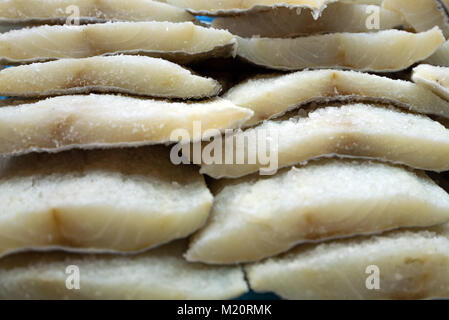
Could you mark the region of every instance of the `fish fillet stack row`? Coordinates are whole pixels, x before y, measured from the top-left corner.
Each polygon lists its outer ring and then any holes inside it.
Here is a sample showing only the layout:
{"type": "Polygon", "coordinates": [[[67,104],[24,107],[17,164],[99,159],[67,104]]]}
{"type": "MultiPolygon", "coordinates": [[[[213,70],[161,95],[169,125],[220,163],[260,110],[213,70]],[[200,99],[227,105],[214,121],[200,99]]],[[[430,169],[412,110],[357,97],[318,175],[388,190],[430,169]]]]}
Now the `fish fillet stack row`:
{"type": "Polygon", "coordinates": [[[41,1],[34,6],[18,0],[0,3],[0,20],[8,26],[35,26],[0,34],[0,58],[3,63],[19,65],[0,72],[0,94],[10,97],[0,109],[0,204],[0,298],[224,299],[239,296],[250,288],[259,292],[273,292],[287,299],[391,299],[449,297],[449,198],[446,173],[449,169],[449,88],[444,50],[448,15],[445,1],[371,1],[293,0],[205,1],[199,0],[133,1],[125,8],[117,1],[41,1]],[[68,265],[79,267],[81,290],[71,290],[66,287],[68,265]],[[69,25],[64,9],[73,4],[80,9],[79,25],[69,25]],[[225,74],[234,86],[229,90],[207,75],[225,74]],[[193,16],[198,14],[216,17],[211,26],[201,25],[193,16]],[[380,275],[379,287],[370,288],[368,281],[371,270],[380,275]]]}

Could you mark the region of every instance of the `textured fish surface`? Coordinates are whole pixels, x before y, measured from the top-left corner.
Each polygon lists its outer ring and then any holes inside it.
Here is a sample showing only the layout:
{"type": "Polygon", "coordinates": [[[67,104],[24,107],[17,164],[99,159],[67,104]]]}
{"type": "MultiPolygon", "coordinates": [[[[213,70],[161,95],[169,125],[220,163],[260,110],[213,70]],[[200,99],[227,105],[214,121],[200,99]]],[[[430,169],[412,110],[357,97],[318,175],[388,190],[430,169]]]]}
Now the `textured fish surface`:
{"type": "Polygon", "coordinates": [[[42,63],[37,63],[0,70],[0,96],[33,97],[96,92],[107,92],[167,98],[196,99],[217,96],[222,88],[216,80],[195,75],[182,67],[166,60],[141,56],[108,56],[77,59],[64,59],[42,63]]]}
{"type": "Polygon", "coordinates": [[[439,2],[438,0],[384,0],[382,6],[386,9],[397,12],[404,16],[405,20],[418,32],[426,31],[436,26],[440,28],[446,38],[449,36],[449,22],[443,6],[439,2]]]}
{"type": "Polygon", "coordinates": [[[73,14],[77,14],[78,23],[88,23],[112,21],[164,21],[177,22],[194,21],[195,17],[183,9],[160,2],[148,0],[49,0],[9,0],[0,2],[0,23],[6,24],[11,23],[64,23],[68,21],[75,23],[73,14]]]}
{"type": "Polygon", "coordinates": [[[345,160],[321,160],[304,166],[284,170],[273,176],[266,177],[250,176],[240,179],[213,181],[217,185],[212,187],[215,197],[211,215],[206,226],[193,236],[186,258],[191,261],[220,264],[255,261],[281,253],[300,243],[326,240],[363,234],[371,234],[404,227],[420,227],[436,225],[449,221],[449,195],[429,178],[422,173],[408,170],[402,167],[367,161],[345,160]]]}
{"type": "Polygon", "coordinates": [[[212,25],[214,28],[225,29],[236,35],[247,38],[254,36],[273,38],[286,38],[319,33],[344,32],[352,32],[356,33],[365,32],[376,32],[380,30],[391,29],[406,26],[406,22],[400,14],[380,7],[376,7],[379,12],[379,26],[373,27],[367,23],[372,12],[373,8],[368,5],[353,4],[338,2],[329,4],[318,19],[313,18],[311,9],[296,10],[292,10],[288,8],[279,8],[268,11],[252,13],[230,17],[222,17],[214,19],[212,25]]]}
{"type": "MultiPolygon", "coordinates": [[[[244,293],[248,290],[241,267],[211,266],[188,263],[181,256],[187,244],[183,241],[177,241],[170,244],[143,254],[126,256],[114,255],[85,255],[62,253],[23,253],[7,257],[0,260],[0,299],[157,299],[228,299],[236,297],[244,293]],[[66,286],[67,275],[66,271],[69,265],[78,267],[80,274],[80,285],[78,290],[68,290],[66,286]]],[[[76,270],[68,269],[71,273],[76,270]]]]}
{"type": "Polygon", "coordinates": [[[183,63],[216,56],[223,57],[232,56],[235,52],[236,39],[228,31],[202,27],[189,22],[178,23],[166,22],[115,22],[102,24],[93,24],[81,26],[45,26],[11,31],[0,35],[0,62],[8,64],[18,64],[54,60],[62,58],[82,58],[100,55],[128,54],[139,55],[146,55],[165,58],[183,63]]]}
{"type": "Polygon", "coordinates": [[[237,128],[254,114],[249,110],[235,106],[232,102],[219,98],[208,101],[188,103],[152,100],[146,100],[121,96],[92,94],[87,96],[64,96],[52,98],[34,103],[0,108],[0,154],[20,154],[35,151],[50,151],[55,152],[72,148],[108,148],[120,146],[134,146],[178,142],[172,135],[175,130],[184,129],[190,141],[197,141],[205,138],[210,130],[219,131],[237,128]]]}
{"type": "Polygon", "coordinates": [[[425,231],[408,231],[394,232],[374,237],[363,237],[331,243],[297,248],[282,256],[246,266],[247,275],[251,288],[258,292],[274,292],[285,298],[292,299],[415,299],[449,298],[449,226],[445,225],[425,231]]]}
{"type": "Polygon", "coordinates": [[[437,51],[424,61],[424,62],[432,65],[449,67],[449,41],[446,41],[439,47],[437,51]]]}
{"type": "MultiPolygon", "coordinates": [[[[262,159],[256,157],[256,161],[250,162],[250,157],[253,151],[257,154],[266,154],[269,158],[277,156],[277,166],[281,168],[305,162],[315,158],[332,156],[369,158],[404,164],[414,168],[432,171],[449,171],[449,130],[439,123],[425,116],[403,113],[396,109],[369,105],[357,104],[322,108],[312,111],[305,116],[300,116],[284,121],[267,121],[259,126],[235,133],[226,137],[219,146],[222,156],[221,163],[212,164],[203,162],[200,172],[215,178],[237,178],[269,168],[268,163],[263,163],[262,159]],[[254,143],[241,145],[237,142],[249,137],[258,137],[254,143]],[[228,152],[232,152],[234,162],[227,164],[224,160],[228,152]],[[238,153],[243,154],[244,159],[243,164],[237,164],[236,157],[238,153]],[[225,148],[229,145],[233,145],[232,151],[225,148]]],[[[217,142],[212,142],[203,146],[203,150],[209,146],[215,146],[217,142]]]]}
{"type": "Polygon", "coordinates": [[[238,37],[238,56],[256,65],[279,70],[299,70],[309,68],[339,68],[363,71],[384,72],[390,72],[404,70],[419,61],[426,59],[436,51],[445,40],[440,28],[436,27],[430,30],[417,34],[399,30],[386,30],[373,33],[335,33],[323,35],[315,35],[290,39],[274,38],[244,38],[238,37]]]}
{"type": "Polygon", "coordinates": [[[307,8],[313,9],[315,18],[318,18],[321,13],[326,7],[330,3],[336,2],[338,0],[285,0],[281,1],[275,0],[228,0],[224,1],[220,0],[164,0],[163,2],[184,8],[196,15],[215,16],[220,16],[237,15],[248,12],[257,12],[270,10],[279,7],[286,7],[294,10],[298,9],[307,8]]]}
{"type": "Polygon", "coordinates": [[[413,73],[412,78],[415,83],[422,85],[428,88],[443,98],[449,100],[449,67],[442,67],[427,65],[422,64],[418,66],[413,69],[413,73]]]}
{"type": "Polygon", "coordinates": [[[69,250],[97,252],[136,252],[187,236],[202,226],[208,217],[213,198],[200,174],[192,167],[171,164],[168,149],[158,146],[135,149],[82,151],[74,150],[56,154],[37,153],[19,157],[2,158],[0,168],[0,195],[2,206],[0,213],[0,256],[19,250],[63,248],[69,250]]]}
{"type": "Polygon", "coordinates": [[[307,103],[314,102],[341,101],[365,101],[385,103],[390,103],[407,110],[449,118],[449,103],[429,90],[408,81],[396,80],[385,77],[352,71],[330,70],[316,70],[312,71],[302,71],[285,75],[265,78],[251,79],[235,86],[226,93],[224,97],[239,106],[251,109],[256,113],[244,126],[250,126],[267,119],[274,118],[283,114],[287,111],[297,108],[307,103]]]}

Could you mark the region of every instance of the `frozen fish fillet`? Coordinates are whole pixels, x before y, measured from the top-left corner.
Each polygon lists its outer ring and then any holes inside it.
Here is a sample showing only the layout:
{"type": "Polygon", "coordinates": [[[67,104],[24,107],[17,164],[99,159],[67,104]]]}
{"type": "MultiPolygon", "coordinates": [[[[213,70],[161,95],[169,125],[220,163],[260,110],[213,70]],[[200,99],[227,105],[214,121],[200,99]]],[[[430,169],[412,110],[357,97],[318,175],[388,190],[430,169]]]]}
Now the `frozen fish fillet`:
{"type": "Polygon", "coordinates": [[[246,122],[246,126],[254,125],[264,120],[279,116],[290,110],[311,102],[342,101],[363,101],[389,103],[399,107],[421,113],[443,116],[449,119],[449,103],[430,91],[409,81],[395,80],[386,77],[351,71],[327,70],[315,70],[313,71],[303,71],[270,78],[251,79],[235,86],[223,96],[239,106],[251,109],[255,112],[253,118],[246,122]]]}
{"type": "Polygon", "coordinates": [[[275,0],[224,0],[226,1],[218,0],[163,0],[163,2],[183,8],[184,8],[196,15],[217,16],[237,15],[248,12],[254,12],[265,11],[280,7],[286,7],[293,10],[304,8],[308,8],[313,9],[315,18],[318,18],[321,13],[326,7],[330,3],[336,2],[338,0],[285,0],[281,1],[275,0]]]}
{"type": "Polygon", "coordinates": [[[78,13],[79,23],[115,21],[169,21],[174,22],[195,21],[194,17],[183,9],[160,2],[148,0],[40,0],[9,0],[0,2],[0,23],[64,23],[69,19],[73,19],[78,13]]]}
{"type": "Polygon", "coordinates": [[[347,3],[361,4],[378,5],[380,6],[384,0],[340,0],[340,2],[347,3]]]}
{"type": "Polygon", "coordinates": [[[218,181],[212,187],[216,193],[211,215],[206,226],[194,235],[186,256],[187,260],[215,264],[223,264],[255,261],[281,253],[300,243],[352,236],[359,234],[370,234],[403,227],[418,227],[435,225],[449,221],[449,195],[424,174],[407,170],[403,168],[369,161],[323,160],[302,167],[294,167],[269,177],[251,176],[243,179],[218,181]]]}
{"type": "Polygon", "coordinates": [[[92,95],[86,96],[63,96],[49,99],[30,104],[0,108],[0,154],[19,154],[34,151],[59,151],[72,148],[107,148],[119,146],[134,146],[178,142],[178,137],[171,137],[176,130],[184,129],[191,141],[197,141],[208,136],[208,132],[222,131],[227,128],[237,128],[253,115],[250,110],[238,107],[231,102],[218,98],[209,101],[192,103],[185,103],[150,100],[143,100],[127,97],[108,95],[92,95]]]}
{"type": "Polygon", "coordinates": [[[380,236],[367,238],[363,237],[314,246],[299,247],[282,256],[246,266],[247,275],[251,288],[258,292],[274,292],[285,298],[294,299],[424,299],[449,297],[449,240],[448,225],[428,231],[413,231],[394,232],[380,236]],[[442,232],[436,229],[447,229],[442,232]]]}
{"type": "Polygon", "coordinates": [[[397,12],[403,15],[408,24],[412,26],[415,31],[419,32],[426,31],[436,26],[440,28],[446,38],[449,36],[449,23],[448,18],[445,14],[443,6],[436,0],[384,0],[382,6],[386,9],[397,12]]]}
{"type": "Polygon", "coordinates": [[[0,95],[9,96],[32,97],[97,92],[108,92],[167,98],[196,99],[217,96],[221,89],[220,84],[215,80],[198,76],[176,64],[165,60],[141,56],[109,56],[78,59],[64,59],[43,63],[38,63],[0,70],[0,95]]]}
{"type": "Polygon", "coordinates": [[[413,69],[413,73],[412,78],[415,83],[422,85],[428,88],[443,98],[449,100],[449,67],[441,67],[428,65],[420,65],[413,69]]]}
{"type": "Polygon", "coordinates": [[[271,152],[276,152],[277,165],[275,169],[306,162],[312,159],[331,156],[368,158],[404,164],[414,168],[436,171],[449,171],[449,130],[439,123],[425,116],[403,113],[397,110],[374,106],[358,104],[338,107],[329,107],[315,110],[305,116],[284,121],[268,121],[257,127],[238,132],[225,138],[219,147],[223,158],[220,163],[209,164],[203,163],[200,172],[216,178],[235,178],[240,177],[263,170],[268,170],[269,164],[262,162],[260,158],[256,157],[254,162],[249,161],[252,151],[256,154],[268,154],[271,160],[271,152]],[[226,145],[232,145],[233,164],[228,164],[223,160],[227,155],[226,145]],[[253,136],[263,140],[240,146],[237,142],[253,136]],[[243,153],[244,159],[244,164],[236,164],[235,158],[238,153],[243,153]]]}
{"type": "Polygon", "coordinates": [[[0,160],[0,200],[2,204],[0,215],[0,255],[30,248],[41,249],[63,248],[68,250],[98,252],[135,252],[159,245],[175,239],[186,237],[204,224],[209,214],[213,198],[204,181],[195,168],[175,165],[170,162],[169,150],[160,146],[153,147],[91,151],[73,150],[57,154],[39,153],[16,157],[5,157],[0,160]]]}
{"type": "Polygon", "coordinates": [[[54,60],[62,58],[82,58],[100,55],[130,54],[137,55],[145,55],[164,58],[182,63],[215,56],[224,57],[234,55],[236,40],[228,31],[202,27],[189,22],[178,23],[164,22],[114,22],[116,23],[94,24],[82,26],[42,26],[28,29],[14,30],[0,35],[0,62],[8,64],[16,64],[54,60]]]}
{"type": "Polygon", "coordinates": [[[442,44],[434,54],[424,61],[424,62],[432,65],[443,66],[449,67],[449,41],[447,41],[442,44]]]}
{"type": "Polygon", "coordinates": [[[143,299],[169,300],[214,299],[228,299],[237,297],[244,293],[248,290],[241,267],[211,266],[187,263],[181,256],[186,246],[185,241],[177,241],[168,245],[155,249],[143,254],[126,256],[114,255],[79,255],[55,252],[47,253],[23,253],[0,259],[0,299],[143,299]],[[77,283],[69,277],[79,270],[80,277],[79,289],[67,290],[66,282],[73,287],[77,283]]]}
{"type": "Polygon", "coordinates": [[[226,17],[216,18],[211,25],[215,28],[226,29],[236,35],[248,38],[254,36],[258,36],[272,38],[286,38],[319,33],[342,32],[376,32],[380,30],[390,29],[402,26],[406,24],[402,16],[395,12],[378,7],[375,8],[379,11],[379,25],[374,25],[375,21],[371,21],[370,17],[373,13],[373,9],[368,5],[351,4],[338,2],[329,5],[323,12],[318,20],[315,20],[311,13],[311,9],[305,9],[300,11],[287,8],[278,8],[273,10],[230,17],[226,17]]]}
{"type": "Polygon", "coordinates": [[[292,39],[272,38],[262,38],[254,37],[249,39],[238,37],[238,56],[256,65],[279,70],[298,70],[308,68],[331,68],[331,67],[363,71],[384,72],[400,71],[409,67],[416,62],[426,59],[434,53],[445,40],[440,28],[436,27],[428,31],[416,34],[398,30],[386,30],[373,33],[338,33],[301,37],[292,39]]]}

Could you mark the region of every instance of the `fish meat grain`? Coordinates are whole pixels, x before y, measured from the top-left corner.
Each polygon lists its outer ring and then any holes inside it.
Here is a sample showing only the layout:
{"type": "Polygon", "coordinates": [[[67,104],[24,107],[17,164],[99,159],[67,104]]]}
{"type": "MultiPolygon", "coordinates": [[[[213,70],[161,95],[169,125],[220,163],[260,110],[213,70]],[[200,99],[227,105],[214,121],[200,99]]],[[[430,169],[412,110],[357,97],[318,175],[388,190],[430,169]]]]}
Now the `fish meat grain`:
{"type": "Polygon", "coordinates": [[[9,0],[0,2],[0,23],[5,24],[25,24],[66,23],[67,20],[78,19],[78,23],[94,23],[112,21],[162,21],[177,22],[194,21],[195,17],[183,9],[160,2],[149,0],[40,0],[9,0]],[[74,16],[75,12],[78,16],[74,16]]]}
{"type": "Polygon", "coordinates": [[[61,96],[40,101],[34,103],[0,107],[0,155],[21,154],[37,151],[57,152],[68,149],[79,148],[85,149],[100,148],[111,148],[119,146],[138,146],[179,142],[171,135],[178,130],[183,128],[191,141],[198,141],[204,138],[213,131],[218,133],[227,129],[237,129],[254,114],[249,110],[235,106],[232,102],[219,98],[198,102],[175,102],[145,99],[140,99],[122,96],[90,94],[92,95],[61,96]]]}
{"type": "Polygon", "coordinates": [[[35,153],[18,157],[2,157],[0,167],[0,196],[2,207],[0,214],[0,256],[28,249],[46,250],[55,249],[63,249],[81,252],[135,252],[154,247],[178,238],[184,238],[202,226],[208,217],[213,198],[208,189],[202,176],[192,167],[178,166],[171,163],[168,149],[161,146],[152,147],[93,151],[73,150],[55,154],[35,153]]]}
{"type": "Polygon", "coordinates": [[[0,96],[27,97],[37,97],[98,92],[119,93],[164,98],[195,99],[212,97],[218,95],[221,90],[221,86],[217,81],[192,74],[189,70],[166,60],[141,56],[108,56],[77,59],[63,59],[42,63],[37,63],[9,68],[0,71],[0,96]]]}
{"type": "Polygon", "coordinates": [[[449,224],[427,230],[410,230],[393,232],[373,237],[363,237],[310,246],[300,246],[285,254],[262,262],[247,265],[245,269],[251,288],[257,292],[274,292],[286,299],[314,300],[329,299],[367,300],[382,299],[399,300],[449,298],[449,224]],[[375,274],[380,275],[379,281],[375,281],[375,274]]]}
{"type": "Polygon", "coordinates": [[[314,19],[312,9],[294,10],[280,7],[272,10],[229,17],[220,17],[213,20],[212,27],[219,29],[225,29],[236,35],[246,38],[257,36],[271,38],[288,38],[313,34],[340,32],[351,32],[355,33],[368,32],[376,32],[380,30],[392,29],[398,27],[404,27],[406,23],[402,16],[395,12],[379,7],[379,21],[380,25],[372,28],[367,22],[373,9],[368,5],[363,5],[338,2],[329,4],[318,19],[314,19]]]}
{"type": "Polygon", "coordinates": [[[336,33],[321,35],[315,35],[290,39],[276,38],[245,38],[237,37],[238,43],[237,55],[253,64],[271,69],[282,70],[300,70],[308,68],[336,68],[377,72],[394,72],[406,69],[415,63],[425,59],[432,55],[445,40],[440,28],[436,27],[430,30],[417,34],[399,30],[386,30],[373,33],[336,33]]]}
{"type": "Polygon", "coordinates": [[[367,161],[345,160],[320,160],[301,167],[292,167],[269,177],[249,176],[241,179],[217,180],[213,182],[212,187],[215,197],[211,215],[206,226],[193,236],[186,257],[188,261],[216,264],[227,264],[256,261],[284,252],[298,244],[352,236],[362,234],[373,234],[399,228],[432,226],[449,221],[449,195],[423,173],[408,170],[402,167],[367,161]]]}
{"type": "Polygon", "coordinates": [[[449,101],[449,67],[442,67],[427,65],[423,64],[416,67],[413,70],[412,80],[416,83],[420,85],[424,86],[431,90],[436,94],[449,101]]]}
{"type": "MultiPolygon", "coordinates": [[[[307,162],[316,158],[334,156],[356,158],[367,158],[403,164],[413,168],[440,172],[449,170],[449,130],[439,123],[425,116],[405,113],[397,109],[363,104],[322,107],[303,115],[283,121],[267,121],[259,126],[226,136],[218,147],[223,157],[219,163],[202,163],[200,172],[215,178],[236,178],[270,169],[268,164],[261,158],[255,157],[256,161],[249,162],[252,154],[267,154],[268,159],[272,159],[271,151],[276,153],[276,169],[307,162]],[[232,164],[225,161],[229,151],[235,159],[238,153],[243,155],[244,163],[239,163],[234,159],[232,164]],[[257,137],[251,144],[242,145],[238,142],[251,137],[257,137]],[[230,145],[234,146],[232,150],[226,149],[230,145]]],[[[203,145],[203,149],[218,145],[216,141],[203,145]]]]}
{"type": "Polygon", "coordinates": [[[348,101],[358,101],[376,103],[388,103],[407,110],[432,115],[436,115],[449,118],[449,103],[431,91],[408,81],[396,80],[381,76],[352,71],[330,70],[315,70],[311,71],[302,71],[274,77],[251,79],[235,86],[223,96],[237,105],[254,111],[254,116],[244,126],[252,126],[265,120],[278,117],[289,111],[311,102],[348,101]]]}
{"type": "Polygon", "coordinates": [[[186,247],[186,241],[177,241],[161,247],[139,255],[85,255],[56,252],[40,253],[22,253],[6,257],[0,260],[0,299],[93,299],[118,300],[116,299],[147,300],[151,299],[158,300],[166,299],[173,300],[192,300],[229,299],[237,297],[247,292],[248,288],[241,267],[235,266],[210,266],[188,263],[183,259],[182,254],[186,247]],[[79,290],[67,290],[65,285],[68,277],[66,271],[75,272],[67,266],[76,266],[81,274],[79,290]]]}
{"type": "Polygon", "coordinates": [[[22,64],[34,62],[41,62],[65,58],[83,58],[102,55],[112,55],[121,54],[144,55],[168,59],[180,63],[185,63],[212,57],[228,57],[235,54],[236,41],[232,34],[226,31],[202,27],[189,22],[178,23],[164,22],[115,22],[102,24],[93,24],[81,26],[42,26],[33,28],[14,30],[0,35],[0,62],[6,64],[22,64]]]}

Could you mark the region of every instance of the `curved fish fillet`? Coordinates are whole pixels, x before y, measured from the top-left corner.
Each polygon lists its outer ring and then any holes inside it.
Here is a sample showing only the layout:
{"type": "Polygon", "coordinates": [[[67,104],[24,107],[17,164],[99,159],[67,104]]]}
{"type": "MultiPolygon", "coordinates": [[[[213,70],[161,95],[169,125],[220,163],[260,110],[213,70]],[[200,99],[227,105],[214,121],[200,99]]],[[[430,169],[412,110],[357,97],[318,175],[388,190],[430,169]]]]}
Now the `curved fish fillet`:
{"type": "Polygon", "coordinates": [[[446,38],[449,36],[449,21],[441,4],[436,0],[384,0],[382,4],[383,8],[399,13],[404,16],[405,20],[418,32],[426,31],[436,26],[440,28],[446,38]]]}
{"type": "Polygon", "coordinates": [[[256,11],[257,12],[270,10],[279,7],[286,7],[293,10],[304,8],[308,8],[313,9],[315,18],[318,18],[321,13],[326,7],[330,3],[336,2],[338,0],[285,0],[281,1],[275,0],[224,0],[226,1],[218,0],[164,0],[163,2],[183,8],[184,8],[196,15],[217,16],[239,15],[243,13],[256,11]]]}
{"type": "Polygon", "coordinates": [[[415,83],[422,85],[428,88],[443,98],[449,100],[449,67],[440,67],[428,65],[420,65],[413,69],[413,73],[412,78],[415,83]]]}
{"type": "Polygon", "coordinates": [[[184,241],[177,241],[170,244],[143,254],[126,256],[110,255],[81,255],[58,253],[23,253],[0,259],[0,299],[146,299],[183,299],[228,299],[240,296],[248,290],[241,267],[208,266],[188,263],[181,257],[186,245],[184,241]],[[66,286],[67,275],[66,271],[69,265],[77,266],[80,273],[80,285],[79,290],[68,290],[66,286]]]}
{"type": "Polygon", "coordinates": [[[239,106],[251,109],[255,112],[253,118],[244,124],[249,127],[264,120],[279,116],[288,111],[310,102],[343,101],[351,100],[390,103],[407,110],[449,118],[449,103],[428,90],[409,81],[395,80],[386,77],[351,71],[329,70],[315,70],[313,71],[303,71],[270,78],[253,79],[239,84],[228,91],[224,97],[239,106]]]}
{"type": "Polygon", "coordinates": [[[169,98],[196,99],[217,96],[221,89],[220,84],[215,80],[198,76],[176,64],[160,59],[141,56],[110,56],[106,57],[97,57],[78,59],[64,59],[43,63],[38,63],[0,70],[0,95],[6,96],[34,97],[80,93],[105,92],[122,93],[147,96],[169,98]]]}
{"type": "Polygon", "coordinates": [[[269,164],[263,162],[261,158],[255,157],[256,161],[250,162],[252,151],[256,154],[266,154],[270,158],[276,156],[276,169],[305,162],[315,158],[332,156],[369,158],[404,164],[414,168],[436,171],[449,171],[449,130],[439,123],[424,116],[403,113],[393,109],[359,104],[322,108],[311,112],[306,116],[283,121],[268,121],[259,126],[227,136],[219,146],[222,156],[222,162],[217,164],[203,163],[200,172],[218,179],[223,177],[236,178],[263,170],[268,170],[269,164]],[[242,146],[237,142],[243,140],[247,137],[257,137],[255,142],[242,146]],[[228,152],[232,152],[233,164],[227,164],[224,160],[228,152]],[[235,158],[238,153],[242,153],[244,158],[243,164],[237,164],[235,158]],[[231,150],[226,149],[228,145],[234,146],[231,150]]]}
{"type": "Polygon", "coordinates": [[[197,26],[190,22],[179,23],[163,22],[117,22],[102,24],[94,24],[82,26],[44,26],[27,29],[15,30],[0,35],[0,63],[15,64],[44,61],[66,58],[82,58],[100,55],[128,54],[143,55],[166,58],[177,62],[184,63],[199,59],[208,58],[214,56],[226,57],[234,54],[236,42],[235,38],[227,31],[197,26]]]}
{"type": "Polygon", "coordinates": [[[221,131],[227,128],[237,128],[253,115],[250,110],[238,107],[231,102],[218,98],[208,101],[192,103],[186,103],[150,100],[144,100],[128,97],[108,95],[92,95],[86,96],[64,96],[52,98],[35,103],[0,108],[0,154],[18,154],[36,151],[59,151],[72,148],[107,148],[119,146],[132,146],[178,142],[178,137],[171,137],[175,130],[182,129],[187,132],[192,142],[205,138],[210,129],[221,131]]]}
{"type": "Polygon", "coordinates": [[[274,292],[287,299],[418,299],[445,298],[449,297],[449,240],[448,225],[427,231],[411,231],[395,232],[375,237],[363,237],[326,244],[296,248],[290,252],[278,258],[273,258],[260,263],[248,265],[245,269],[252,289],[258,292],[274,292]],[[377,285],[375,278],[376,274],[380,276],[377,285]],[[437,229],[446,229],[441,231],[437,229]]]}
{"type": "Polygon", "coordinates": [[[380,30],[390,29],[406,25],[405,21],[402,16],[392,11],[377,7],[379,11],[379,27],[367,23],[373,9],[368,5],[351,4],[338,2],[328,5],[319,18],[315,20],[310,9],[296,10],[292,10],[288,8],[278,8],[273,10],[229,17],[215,18],[212,24],[213,28],[226,29],[236,35],[248,38],[254,36],[273,38],[286,38],[319,33],[344,32],[376,32],[380,30]]]}
{"type": "Polygon", "coordinates": [[[36,153],[24,156],[2,158],[0,165],[0,196],[2,207],[0,214],[0,255],[30,248],[41,249],[63,248],[69,250],[96,252],[137,252],[179,238],[186,237],[204,224],[208,216],[213,199],[203,179],[194,168],[171,164],[168,150],[160,146],[135,149],[87,151],[75,150],[56,154],[36,153]]]}
{"type": "Polygon", "coordinates": [[[79,19],[80,23],[91,22],[120,21],[169,21],[174,22],[195,21],[194,17],[183,9],[160,2],[148,0],[39,0],[9,0],[0,2],[0,23],[46,23],[50,22],[65,23],[75,12],[79,14],[79,19]],[[78,11],[74,11],[74,5],[78,11]]]}
{"type": "Polygon", "coordinates": [[[213,263],[231,263],[255,261],[284,252],[299,243],[371,233],[377,233],[388,230],[405,227],[431,226],[449,221],[449,195],[425,175],[399,167],[367,161],[323,160],[302,167],[285,170],[272,177],[263,177],[251,176],[243,179],[214,181],[215,197],[211,215],[206,226],[193,236],[186,258],[190,261],[213,263]]]}
{"type": "Polygon", "coordinates": [[[331,67],[363,71],[386,72],[399,71],[407,68],[419,61],[426,59],[436,51],[445,40],[440,28],[436,27],[428,31],[416,34],[398,30],[387,30],[374,33],[337,33],[296,38],[292,39],[272,38],[259,38],[255,37],[249,39],[238,37],[238,56],[254,64],[272,69],[285,70],[298,70],[308,68],[331,68],[331,67]]]}

